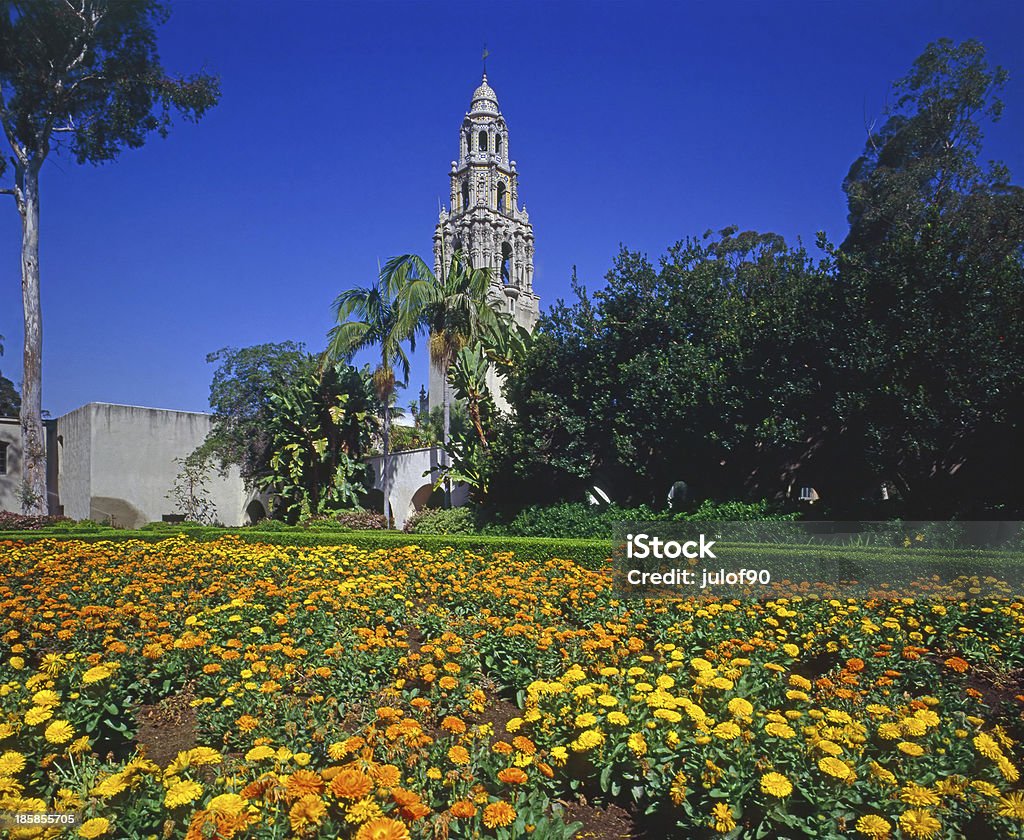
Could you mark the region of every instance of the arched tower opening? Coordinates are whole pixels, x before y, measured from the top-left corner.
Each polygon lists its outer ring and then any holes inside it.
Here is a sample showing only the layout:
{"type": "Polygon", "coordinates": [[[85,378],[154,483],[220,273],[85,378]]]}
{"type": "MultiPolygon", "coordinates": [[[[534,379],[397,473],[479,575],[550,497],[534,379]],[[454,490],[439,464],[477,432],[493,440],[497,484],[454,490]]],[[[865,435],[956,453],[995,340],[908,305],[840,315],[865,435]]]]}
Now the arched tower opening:
{"type": "Polygon", "coordinates": [[[511,267],[512,250],[511,245],[507,242],[503,242],[501,249],[501,265],[500,272],[501,280],[503,285],[508,285],[511,279],[510,275],[511,267]]]}
{"type": "Polygon", "coordinates": [[[462,210],[465,211],[469,209],[469,201],[470,195],[468,179],[463,179],[461,186],[462,210]]]}
{"type": "Polygon", "coordinates": [[[507,190],[504,181],[499,181],[497,189],[497,209],[501,212],[507,212],[507,190]]]}
{"type": "Polygon", "coordinates": [[[486,130],[480,130],[478,137],[478,146],[480,151],[485,152],[489,151],[488,135],[486,130]]]}

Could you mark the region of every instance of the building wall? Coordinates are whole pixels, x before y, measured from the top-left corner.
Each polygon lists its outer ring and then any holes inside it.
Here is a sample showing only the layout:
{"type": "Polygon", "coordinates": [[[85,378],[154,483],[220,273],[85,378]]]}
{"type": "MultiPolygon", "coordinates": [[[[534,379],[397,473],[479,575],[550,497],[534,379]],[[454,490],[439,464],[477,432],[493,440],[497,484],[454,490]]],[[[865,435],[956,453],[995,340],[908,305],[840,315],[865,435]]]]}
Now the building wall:
{"type": "Polygon", "coordinates": [[[7,444],[6,472],[0,475],[0,511],[20,512],[21,508],[18,492],[21,482],[21,442],[20,421],[16,418],[0,417],[0,445],[7,444]]]}
{"type": "Polygon", "coordinates": [[[57,431],[54,447],[48,454],[49,459],[56,459],[57,487],[51,489],[57,491],[58,505],[63,507],[64,515],[76,519],[87,519],[90,515],[91,482],[90,477],[92,448],[91,443],[91,429],[92,403],[62,416],[56,421],[57,431]]]}
{"type": "MultiPolygon", "coordinates": [[[[432,494],[432,474],[436,476],[442,453],[436,446],[392,453],[388,461],[390,507],[394,521],[394,527],[400,530],[412,515],[426,506],[432,494]]],[[[373,487],[379,491],[383,491],[383,456],[377,455],[366,459],[373,473],[373,487]]],[[[457,483],[452,489],[452,504],[460,507],[468,501],[468,487],[457,483]]],[[[372,505],[376,509],[383,511],[383,498],[379,496],[380,502],[372,505]]]]}
{"type": "MultiPolygon", "coordinates": [[[[107,521],[123,527],[137,527],[177,512],[174,501],[168,497],[179,470],[175,458],[184,458],[203,442],[210,428],[210,416],[202,413],[166,410],[101,403],[92,403],[57,419],[58,492],[66,517],[107,521]]],[[[237,469],[232,467],[224,478],[215,473],[210,476],[207,487],[219,521],[226,525],[235,526],[245,523],[247,505],[253,497],[246,491],[237,469]]]]}

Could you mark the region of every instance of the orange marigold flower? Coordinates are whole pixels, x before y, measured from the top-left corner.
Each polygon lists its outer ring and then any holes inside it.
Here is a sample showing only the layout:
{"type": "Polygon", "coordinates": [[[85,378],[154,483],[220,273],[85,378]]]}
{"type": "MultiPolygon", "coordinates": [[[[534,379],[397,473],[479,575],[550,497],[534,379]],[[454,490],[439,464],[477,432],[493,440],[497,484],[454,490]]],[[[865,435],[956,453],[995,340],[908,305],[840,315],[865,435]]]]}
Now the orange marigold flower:
{"type": "Polygon", "coordinates": [[[466,724],[459,718],[452,716],[446,716],[441,723],[441,728],[446,731],[456,734],[460,734],[466,732],[466,724]]]}
{"type": "Polygon", "coordinates": [[[374,780],[379,788],[389,789],[395,787],[401,780],[401,772],[398,767],[392,764],[383,764],[373,768],[371,772],[374,780]]]}
{"type": "Polygon", "coordinates": [[[528,781],[528,776],[523,770],[517,767],[512,767],[501,770],[497,775],[500,782],[507,784],[522,784],[528,781]]]}
{"type": "Polygon", "coordinates": [[[331,782],[331,790],[335,797],[354,800],[364,798],[373,788],[373,782],[368,776],[358,769],[349,767],[341,769],[331,782]]]}
{"type": "Polygon", "coordinates": [[[317,773],[307,770],[300,769],[291,774],[288,778],[286,784],[287,795],[291,799],[298,799],[311,794],[321,795],[325,788],[323,781],[317,773]]]}
{"type": "Polygon", "coordinates": [[[864,669],[865,665],[864,661],[859,658],[849,658],[846,663],[846,669],[854,673],[862,671],[864,669]]]}
{"type": "Polygon", "coordinates": [[[509,803],[502,801],[489,804],[484,810],[483,821],[486,827],[491,829],[508,826],[516,819],[516,811],[509,803]]]}
{"type": "Polygon", "coordinates": [[[259,721],[254,717],[247,714],[243,714],[235,721],[240,731],[245,732],[252,731],[259,726],[259,721]]]}
{"type": "Polygon", "coordinates": [[[471,802],[467,800],[459,800],[452,805],[450,811],[455,818],[466,819],[473,817],[477,812],[476,806],[471,802]]]}
{"type": "Polygon", "coordinates": [[[516,749],[529,756],[534,755],[536,751],[536,747],[534,742],[524,736],[518,736],[513,739],[512,744],[516,749]]]}
{"type": "Polygon", "coordinates": [[[499,754],[508,755],[514,752],[514,749],[512,745],[504,741],[498,740],[492,746],[492,751],[499,754]]]}
{"type": "Polygon", "coordinates": [[[407,820],[411,822],[426,816],[430,813],[430,809],[422,802],[418,794],[414,792],[401,788],[395,788],[391,793],[392,799],[399,807],[399,813],[407,820]]]}
{"type": "Polygon", "coordinates": [[[355,840],[409,840],[410,836],[408,830],[404,824],[391,818],[381,817],[365,823],[356,834],[355,840]]]}
{"type": "Polygon", "coordinates": [[[467,765],[470,761],[470,756],[467,750],[461,746],[457,745],[451,747],[447,753],[449,760],[456,765],[467,765]]]}
{"type": "Polygon", "coordinates": [[[959,657],[954,656],[945,660],[944,665],[951,670],[961,674],[966,672],[969,668],[969,663],[959,657]]]}

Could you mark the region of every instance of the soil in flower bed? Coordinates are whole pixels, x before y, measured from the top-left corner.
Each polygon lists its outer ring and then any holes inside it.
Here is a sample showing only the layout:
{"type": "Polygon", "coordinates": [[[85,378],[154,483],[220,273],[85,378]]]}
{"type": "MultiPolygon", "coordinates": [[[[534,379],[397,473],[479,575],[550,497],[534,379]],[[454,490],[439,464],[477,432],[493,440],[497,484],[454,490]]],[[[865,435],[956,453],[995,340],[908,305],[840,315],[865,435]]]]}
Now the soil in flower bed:
{"type": "Polygon", "coordinates": [[[195,710],[190,704],[194,698],[190,693],[182,692],[166,698],[155,704],[141,706],[136,714],[138,730],[136,740],[139,746],[145,748],[146,757],[162,766],[166,766],[175,759],[180,751],[189,750],[197,745],[196,727],[197,719],[195,710]]]}

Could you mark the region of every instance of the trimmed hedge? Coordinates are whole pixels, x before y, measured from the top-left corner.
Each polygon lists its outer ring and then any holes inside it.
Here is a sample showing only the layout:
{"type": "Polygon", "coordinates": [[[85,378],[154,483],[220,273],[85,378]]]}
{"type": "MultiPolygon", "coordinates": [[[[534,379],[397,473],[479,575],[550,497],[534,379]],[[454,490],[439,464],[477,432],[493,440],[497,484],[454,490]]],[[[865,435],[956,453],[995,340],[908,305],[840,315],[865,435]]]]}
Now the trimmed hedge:
{"type": "Polygon", "coordinates": [[[520,558],[541,562],[555,558],[570,559],[590,568],[606,567],[611,551],[611,540],[580,540],[467,535],[425,535],[378,531],[355,531],[347,532],[313,531],[297,528],[281,531],[261,531],[257,528],[231,529],[187,525],[147,530],[128,531],[98,527],[96,531],[77,531],[70,533],[55,530],[5,533],[0,538],[0,547],[6,541],[36,542],[43,539],[121,542],[136,540],[156,542],[182,535],[201,541],[210,541],[227,536],[237,537],[245,542],[303,547],[349,545],[367,551],[415,545],[432,552],[444,548],[484,555],[510,551],[520,558]]]}

